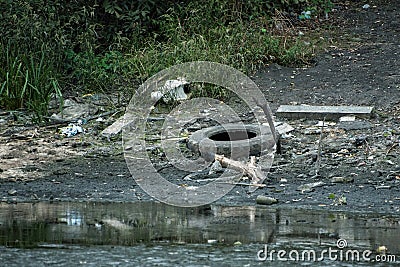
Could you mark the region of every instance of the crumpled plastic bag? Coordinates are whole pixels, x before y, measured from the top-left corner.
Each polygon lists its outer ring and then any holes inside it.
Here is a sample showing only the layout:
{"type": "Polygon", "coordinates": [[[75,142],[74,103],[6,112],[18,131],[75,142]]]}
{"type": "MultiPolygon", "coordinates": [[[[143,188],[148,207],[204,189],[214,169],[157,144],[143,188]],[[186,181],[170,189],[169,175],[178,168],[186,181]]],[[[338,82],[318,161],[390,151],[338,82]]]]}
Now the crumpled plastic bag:
{"type": "Polygon", "coordinates": [[[84,130],[80,125],[72,124],[67,125],[69,126],[63,127],[59,129],[60,133],[68,137],[70,137],[74,136],[79,133],[83,133],[84,131],[84,130]]]}

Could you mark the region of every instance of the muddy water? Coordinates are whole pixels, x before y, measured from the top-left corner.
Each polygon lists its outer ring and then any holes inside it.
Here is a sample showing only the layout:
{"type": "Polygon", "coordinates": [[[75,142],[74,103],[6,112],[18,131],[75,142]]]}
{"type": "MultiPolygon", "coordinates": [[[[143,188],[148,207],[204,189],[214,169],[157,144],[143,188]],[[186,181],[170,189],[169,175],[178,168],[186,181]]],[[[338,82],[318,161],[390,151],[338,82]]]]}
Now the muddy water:
{"type": "MultiPolygon", "coordinates": [[[[211,205],[206,207],[188,209],[169,206],[158,203],[38,203],[0,204],[0,266],[93,266],[264,266],[269,265],[284,266],[293,265],[292,258],[298,260],[297,264],[323,266],[372,265],[365,260],[376,260],[376,247],[385,246],[388,250],[382,259],[400,262],[400,216],[391,215],[314,211],[299,209],[277,209],[261,206],[229,207],[211,205]],[[360,261],[355,263],[356,255],[346,254],[349,250],[357,251],[360,261]],[[278,260],[278,250],[285,251],[285,255],[281,254],[281,258],[289,261],[278,260]],[[373,251],[363,259],[362,252],[373,251]],[[310,251],[315,251],[315,258],[309,258],[310,251]],[[331,255],[321,253],[325,250],[332,250],[331,255]],[[339,241],[347,246],[338,248],[339,241]]],[[[385,266],[396,263],[384,263],[385,266]]]]}

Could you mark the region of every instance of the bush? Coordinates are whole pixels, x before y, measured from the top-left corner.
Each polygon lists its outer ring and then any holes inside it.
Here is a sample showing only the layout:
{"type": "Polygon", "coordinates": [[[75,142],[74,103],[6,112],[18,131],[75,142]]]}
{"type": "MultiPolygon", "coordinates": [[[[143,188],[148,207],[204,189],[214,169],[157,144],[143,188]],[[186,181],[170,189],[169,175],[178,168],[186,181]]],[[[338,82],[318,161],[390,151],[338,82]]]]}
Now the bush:
{"type": "Polygon", "coordinates": [[[53,66],[48,64],[49,60],[46,60],[46,51],[42,48],[40,53],[24,55],[16,48],[12,48],[9,42],[0,56],[2,62],[5,62],[5,68],[0,67],[0,77],[2,82],[0,85],[0,93],[2,105],[9,109],[26,108],[35,112],[36,118],[38,121],[42,120],[43,116],[47,115],[48,104],[52,95],[57,96],[62,102],[62,96],[58,81],[54,73],[53,66]]]}
{"type": "Polygon", "coordinates": [[[312,48],[306,46],[288,33],[278,36],[272,35],[271,22],[276,10],[288,18],[298,20],[298,16],[292,16],[306,10],[312,10],[315,16],[328,11],[332,4],[329,0],[245,0],[241,1],[219,0],[180,1],[174,0],[159,1],[151,0],[129,1],[125,0],[85,1],[4,0],[0,5],[0,63],[1,105],[7,108],[26,108],[35,110],[39,117],[45,114],[45,108],[49,95],[66,87],[89,92],[101,91],[113,89],[127,81],[141,81],[162,69],[178,63],[196,60],[206,60],[219,62],[246,71],[251,71],[267,63],[298,64],[304,63],[311,54],[312,48]]]}

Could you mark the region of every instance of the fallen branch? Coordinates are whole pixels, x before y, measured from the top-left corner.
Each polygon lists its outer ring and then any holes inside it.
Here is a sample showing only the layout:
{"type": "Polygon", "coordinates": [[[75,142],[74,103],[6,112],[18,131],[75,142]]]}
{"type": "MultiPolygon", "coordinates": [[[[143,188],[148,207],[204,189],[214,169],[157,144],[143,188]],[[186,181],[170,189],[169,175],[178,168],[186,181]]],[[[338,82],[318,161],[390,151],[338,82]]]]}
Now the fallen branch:
{"type": "Polygon", "coordinates": [[[399,143],[395,143],[387,150],[386,155],[387,156],[391,151],[392,150],[397,146],[400,146],[400,144],[399,143]]]}
{"type": "Polygon", "coordinates": [[[323,120],[323,121],[319,138],[318,147],[317,157],[316,162],[316,167],[315,174],[318,175],[320,170],[321,163],[321,159],[322,145],[323,135],[325,123],[325,116],[323,120]]]}
{"type": "Polygon", "coordinates": [[[250,159],[250,162],[246,163],[246,164],[239,161],[234,160],[227,158],[222,155],[215,154],[215,160],[219,161],[223,167],[229,168],[238,171],[242,172],[243,174],[251,179],[251,184],[262,184],[262,183],[266,178],[266,177],[260,166],[256,166],[255,162],[255,158],[253,155],[250,159]]]}
{"type": "Polygon", "coordinates": [[[263,102],[261,101],[257,98],[253,97],[253,99],[258,107],[260,107],[263,111],[271,130],[272,136],[273,134],[274,141],[276,145],[276,151],[279,155],[281,152],[281,148],[280,137],[275,128],[271,110],[267,102],[263,102]]]}

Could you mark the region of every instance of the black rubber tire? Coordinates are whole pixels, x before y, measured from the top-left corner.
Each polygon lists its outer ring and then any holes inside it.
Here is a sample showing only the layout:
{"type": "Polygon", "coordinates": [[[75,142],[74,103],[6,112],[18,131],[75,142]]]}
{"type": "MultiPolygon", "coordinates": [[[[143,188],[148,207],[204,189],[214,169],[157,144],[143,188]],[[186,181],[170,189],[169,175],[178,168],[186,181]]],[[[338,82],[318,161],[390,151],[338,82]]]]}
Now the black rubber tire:
{"type": "Polygon", "coordinates": [[[269,127],[261,125],[226,124],[223,125],[205,128],[194,132],[189,138],[187,145],[189,149],[196,153],[200,153],[202,157],[211,162],[215,153],[234,159],[248,158],[249,155],[258,155],[261,151],[273,146],[273,139],[269,127]],[[210,139],[210,137],[223,132],[241,131],[245,129],[248,132],[255,134],[255,137],[248,139],[233,141],[215,141],[210,139]]]}

